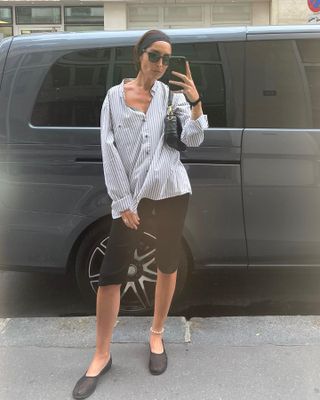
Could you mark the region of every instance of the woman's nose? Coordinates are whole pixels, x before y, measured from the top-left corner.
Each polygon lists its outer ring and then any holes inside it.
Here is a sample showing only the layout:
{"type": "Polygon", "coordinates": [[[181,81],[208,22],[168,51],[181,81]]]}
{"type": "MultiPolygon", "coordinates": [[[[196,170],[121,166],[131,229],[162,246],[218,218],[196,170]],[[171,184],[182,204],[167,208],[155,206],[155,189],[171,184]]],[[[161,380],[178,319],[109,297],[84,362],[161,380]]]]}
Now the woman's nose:
{"type": "Polygon", "coordinates": [[[160,58],[157,62],[158,65],[164,66],[163,62],[163,58],[160,58]]]}

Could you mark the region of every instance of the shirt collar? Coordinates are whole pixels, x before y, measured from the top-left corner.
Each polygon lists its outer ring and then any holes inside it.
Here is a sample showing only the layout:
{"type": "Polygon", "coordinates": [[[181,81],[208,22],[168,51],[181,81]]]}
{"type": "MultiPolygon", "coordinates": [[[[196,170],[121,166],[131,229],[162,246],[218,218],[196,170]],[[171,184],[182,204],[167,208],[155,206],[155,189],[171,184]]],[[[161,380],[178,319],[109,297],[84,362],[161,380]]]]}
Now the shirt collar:
{"type": "MultiPolygon", "coordinates": [[[[124,78],[121,83],[120,86],[120,94],[123,98],[124,96],[124,81],[127,80],[132,80],[136,78],[124,78]]],[[[151,95],[153,96],[155,93],[157,89],[158,85],[158,80],[155,80],[154,84],[153,85],[150,90],[151,95]]]]}

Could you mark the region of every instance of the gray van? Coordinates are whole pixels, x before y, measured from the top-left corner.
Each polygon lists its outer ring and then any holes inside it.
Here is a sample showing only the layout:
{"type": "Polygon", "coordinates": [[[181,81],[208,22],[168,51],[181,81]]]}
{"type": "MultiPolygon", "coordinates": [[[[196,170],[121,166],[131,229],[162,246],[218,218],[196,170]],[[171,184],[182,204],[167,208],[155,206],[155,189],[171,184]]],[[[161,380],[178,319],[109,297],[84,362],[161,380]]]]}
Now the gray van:
{"type": "MultiPolygon", "coordinates": [[[[175,296],[176,302],[192,273],[213,268],[241,268],[244,272],[251,268],[319,267],[320,247],[320,26],[314,25],[285,26],[218,27],[201,29],[164,30],[173,40],[173,54],[186,56],[190,63],[195,83],[203,98],[203,108],[211,126],[205,132],[205,139],[200,147],[189,149],[180,156],[190,177],[193,190],[184,231],[183,246],[175,296]]],[[[132,48],[144,31],[98,32],[82,33],[63,32],[17,36],[3,39],[0,45],[0,268],[18,271],[51,271],[73,275],[83,296],[91,302],[95,302],[98,278],[111,224],[111,202],[104,183],[100,142],[100,111],[107,90],[126,77],[136,77],[132,60],[132,48]]],[[[154,255],[156,240],[151,219],[129,267],[127,281],[121,289],[121,311],[134,315],[147,313],[152,309],[156,270],[154,255]]]]}

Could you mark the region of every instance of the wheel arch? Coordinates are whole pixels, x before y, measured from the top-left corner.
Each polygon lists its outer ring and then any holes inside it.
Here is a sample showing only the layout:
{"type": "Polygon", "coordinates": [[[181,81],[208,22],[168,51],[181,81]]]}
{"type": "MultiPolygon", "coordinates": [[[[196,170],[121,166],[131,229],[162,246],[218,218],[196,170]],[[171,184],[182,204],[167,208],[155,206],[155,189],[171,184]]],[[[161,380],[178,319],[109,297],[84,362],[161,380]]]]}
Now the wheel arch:
{"type": "Polygon", "coordinates": [[[73,279],[75,279],[75,263],[77,254],[79,250],[81,244],[83,240],[89,232],[95,229],[95,227],[101,225],[99,224],[104,224],[106,225],[111,223],[112,218],[110,214],[106,214],[108,215],[101,217],[87,225],[76,238],[72,246],[67,259],[66,268],[66,275],[70,276],[73,279]]]}

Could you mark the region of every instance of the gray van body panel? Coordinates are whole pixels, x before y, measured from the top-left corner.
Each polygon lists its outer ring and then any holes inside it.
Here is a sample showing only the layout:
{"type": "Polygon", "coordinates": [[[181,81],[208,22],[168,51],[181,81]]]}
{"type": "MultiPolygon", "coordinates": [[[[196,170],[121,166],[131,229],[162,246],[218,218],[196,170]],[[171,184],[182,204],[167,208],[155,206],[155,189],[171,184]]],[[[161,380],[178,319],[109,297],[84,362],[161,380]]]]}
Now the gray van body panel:
{"type": "MultiPolygon", "coordinates": [[[[33,127],[29,121],[37,90],[31,90],[37,87],[54,61],[67,52],[82,48],[116,46],[134,44],[144,31],[127,32],[104,32],[61,35],[36,35],[15,37],[6,65],[6,83],[0,94],[0,119],[5,123],[5,115],[11,115],[7,124],[7,169],[2,178],[2,184],[6,189],[0,195],[0,203],[3,207],[2,212],[6,214],[6,230],[3,243],[10,244],[2,255],[1,265],[23,270],[29,269],[65,269],[72,245],[85,229],[98,220],[109,214],[111,201],[107,194],[103,177],[99,128],[33,127]],[[30,248],[36,243],[36,249],[30,254],[30,248]],[[10,204],[11,213],[5,213],[10,204]],[[22,86],[24,90],[16,90],[22,86]]],[[[240,162],[242,129],[213,129],[206,130],[205,139],[200,148],[190,148],[181,157],[190,177],[193,190],[184,235],[193,256],[195,268],[222,264],[247,266],[247,258],[244,233],[241,195],[240,162]],[[222,190],[215,189],[216,185],[223,182],[222,190]],[[228,205],[212,208],[212,203],[228,205]],[[231,212],[236,218],[230,219],[231,212]],[[208,185],[213,188],[208,193],[208,185]],[[212,235],[213,225],[216,233],[212,235]]],[[[169,30],[174,43],[221,40],[229,41],[244,40],[246,31],[244,27],[233,29],[200,29],[197,35],[190,34],[190,30],[169,30]]]]}
{"type": "Polygon", "coordinates": [[[320,31],[319,25],[305,24],[298,25],[271,25],[247,26],[246,29],[248,35],[261,34],[279,34],[283,35],[282,38],[285,38],[286,34],[296,34],[318,32],[320,31]]]}
{"type": "MultiPolygon", "coordinates": [[[[7,37],[9,38],[5,38],[0,41],[0,91],[3,77],[3,73],[5,65],[7,59],[7,55],[11,44],[12,42],[12,37],[7,37]]],[[[6,140],[6,132],[3,125],[0,125],[0,143],[5,142],[6,140]]]]}
{"type": "MultiPolygon", "coordinates": [[[[276,265],[281,268],[288,267],[320,267],[320,213],[318,212],[320,195],[318,171],[318,167],[320,156],[320,129],[245,128],[243,136],[242,158],[243,202],[244,207],[249,263],[250,267],[266,267],[270,268],[276,265]]],[[[248,27],[248,41],[251,45],[255,41],[294,39],[320,39],[320,25],[300,25],[298,26],[272,26],[265,32],[257,27],[248,27]]],[[[301,61],[295,75],[299,77],[300,97],[300,103],[308,104],[311,100],[306,72],[301,61]]],[[[274,77],[269,70],[268,81],[271,86],[265,89],[272,89],[274,77]]],[[[304,121],[311,119],[312,115],[304,115],[300,112],[304,121]]],[[[256,82],[263,81],[258,74],[256,82]]],[[[265,88],[259,86],[260,91],[265,88]]],[[[297,54],[294,48],[293,55],[297,54]]],[[[262,42],[257,46],[262,47],[262,42]]],[[[282,112],[287,109],[284,106],[282,112]]]]}
{"type": "Polygon", "coordinates": [[[247,26],[247,40],[264,40],[291,39],[306,38],[304,39],[313,38],[319,38],[320,34],[320,30],[319,25],[313,25],[309,24],[303,25],[292,25],[260,26],[247,26]]]}
{"type": "Polygon", "coordinates": [[[250,266],[261,267],[311,266],[320,267],[320,216],[319,207],[320,191],[319,184],[320,130],[258,129],[247,129],[244,131],[242,165],[243,195],[248,251],[250,259],[250,266]]]}
{"type": "Polygon", "coordinates": [[[0,42],[0,88],[3,75],[3,72],[7,56],[12,40],[12,37],[7,37],[9,38],[2,39],[0,42]]]}
{"type": "MultiPolygon", "coordinates": [[[[99,128],[34,127],[30,123],[31,110],[38,90],[34,90],[45,76],[52,63],[62,55],[75,49],[133,45],[146,30],[136,31],[99,32],[20,36],[14,37],[5,68],[3,86],[0,92],[0,126],[5,127],[7,145],[0,148],[0,160],[6,160],[0,164],[0,242],[4,247],[0,262],[2,268],[29,270],[51,269],[62,272],[65,268],[70,251],[76,240],[87,227],[110,214],[110,201],[105,188],[102,166],[99,128]]],[[[270,240],[255,241],[264,229],[265,217],[272,211],[269,202],[262,202],[256,207],[251,193],[265,167],[259,159],[260,144],[254,142],[254,135],[261,135],[261,131],[238,128],[210,128],[205,131],[205,139],[199,148],[189,148],[181,157],[190,178],[193,191],[185,224],[184,235],[193,256],[195,269],[223,266],[238,266],[245,269],[248,265],[258,265],[266,261],[270,264],[280,262],[281,258],[271,258],[270,240]],[[258,250],[262,256],[266,255],[265,261],[258,257],[258,250]]],[[[165,30],[176,43],[207,41],[241,41],[280,36],[285,32],[291,37],[297,32],[307,35],[318,35],[320,28],[309,25],[294,27],[241,27],[165,30]]],[[[275,194],[267,186],[259,196],[260,200],[267,199],[275,194]]],[[[281,179],[290,181],[292,174],[283,169],[281,179]]],[[[317,251],[314,246],[310,263],[316,264],[317,251]]],[[[288,243],[281,251],[292,251],[292,244],[288,243]]],[[[289,226],[281,234],[283,240],[289,233],[289,226]]],[[[284,264],[294,263],[293,259],[283,258],[284,264]]],[[[276,154],[280,161],[285,156],[284,151],[276,154]]],[[[311,131],[308,140],[318,140],[311,131]]],[[[282,134],[269,130],[268,135],[282,134]]],[[[275,157],[269,149],[270,161],[275,157]]],[[[302,154],[293,154],[298,159],[302,154]]],[[[291,192],[288,202],[295,193],[291,192]]]]}
{"type": "MultiPolygon", "coordinates": [[[[61,51],[82,48],[91,48],[121,46],[133,46],[146,30],[132,30],[128,31],[113,31],[77,32],[78,33],[69,32],[67,36],[59,32],[48,35],[35,34],[29,35],[15,36],[13,42],[12,52],[25,54],[26,50],[33,52],[40,52],[46,50],[50,45],[50,51],[61,51]]],[[[220,28],[182,29],[162,29],[162,31],[168,34],[174,43],[211,42],[212,40],[217,41],[230,41],[245,40],[247,31],[246,27],[237,27],[233,28],[225,27],[220,28]]]]}

